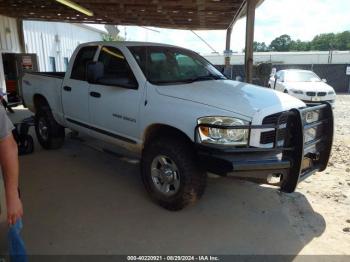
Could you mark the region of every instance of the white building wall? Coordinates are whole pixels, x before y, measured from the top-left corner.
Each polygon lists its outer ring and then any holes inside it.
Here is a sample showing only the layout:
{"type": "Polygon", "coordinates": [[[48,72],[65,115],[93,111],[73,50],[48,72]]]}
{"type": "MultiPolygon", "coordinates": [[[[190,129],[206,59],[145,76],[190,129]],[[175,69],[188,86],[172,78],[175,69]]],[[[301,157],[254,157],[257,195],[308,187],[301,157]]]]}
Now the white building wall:
{"type": "MultiPolygon", "coordinates": [[[[262,53],[256,52],[254,54],[254,63],[269,62],[275,63],[292,64],[328,64],[329,52],[327,51],[317,51],[313,52],[266,52],[262,53]]],[[[343,64],[350,63],[350,51],[333,51],[332,60],[332,64],[343,64]]],[[[204,57],[212,63],[216,65],[224,65],[224,55],[204,55],[204,57]]],[[[244,53],[238,53],[236,54],[232,54],[231,59],[231,64],[236,65],[244,65],[244,53]]]]}
{"type": "Polygon", "coordinates": [[[15,19],[3,16],[0,15],[0,89],[5,92],[5,84],[4,73],[3,68],[2,53],[11,52],[18,52],[20,51],[18,35],[17,28],[16,20],[15,19]]]}
{"type": "Polygon", "coordinates": [[[23,26],[27,53],[36,53],[38,57],[39,69],[41,71],[53,71],[50,62],[50,57],[55,57],[56,71],[64,71],[66,70],[64,62],[64,58],[70,58],[76,46],[81,43],[93,41],[98,41],[102,40],[102,35],[99,31],[92,29],[91,30],[83,26],[76,24],[60,23],[54,22],[24,21],[23,26]]]}

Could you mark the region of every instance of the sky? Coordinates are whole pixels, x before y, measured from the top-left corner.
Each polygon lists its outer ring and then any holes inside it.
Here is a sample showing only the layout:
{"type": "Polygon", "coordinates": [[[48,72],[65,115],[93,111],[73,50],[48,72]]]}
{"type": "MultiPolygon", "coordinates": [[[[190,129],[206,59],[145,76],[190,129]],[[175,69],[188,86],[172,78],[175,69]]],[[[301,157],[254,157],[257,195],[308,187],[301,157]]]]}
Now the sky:
{"type": "MultiPolygon", "coordinates": [[[[335,33],[350,30],[350,0],[266,0],[256,9],[255,32],[255,41],[269,43],[275,38],[283,34],[289,34],[294,40],[299,39],[303,41],[311,41],[316,34],[333,32],[335,33]]],[[[129,41],[145,41],[171,44],[191,49],[202,54],[209,54],[213,52],[209,47],[190,31],[167,29],[149,27],[159,32],[156,32],[139,27],[131,26],[118,26],[121,36],[125,37],[129,41]]],[[[194,31],[211,45],[215,51],[222,53],[225,48],[226,31],[222,30],[202,31],[194,31]]],[[[231,39],[231,50],[235,52],[241,52],[245,45],[245,18],[237,21],[233,29],[231,39]]]]}

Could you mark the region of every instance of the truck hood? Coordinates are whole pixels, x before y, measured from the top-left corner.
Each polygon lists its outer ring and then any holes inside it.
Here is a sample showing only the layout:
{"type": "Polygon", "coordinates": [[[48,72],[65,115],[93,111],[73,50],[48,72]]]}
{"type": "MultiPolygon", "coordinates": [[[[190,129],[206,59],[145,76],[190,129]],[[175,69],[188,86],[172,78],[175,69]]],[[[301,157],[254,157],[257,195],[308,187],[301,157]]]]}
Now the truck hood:
{"type": "Polygon", "coordinates": [[[258,112],[263,111],[271,113],[275,113],[288,110],[292,108],[298,108],[306,106],[302,101],[291,96],[274,90],[236,81],[228,80],[211,80],[209,81],[202,81],[186,84],[163,86],[156,86],[156,89],[159,94],[198,103],[228,111],[251,118],[258,112]]]}
{"type": "Polygon", "coordinates": [[[287,82],[285,83],[285,87],[288,89],[296,89],[301,90],[305,92],[309,91],[314,92],[325,92],[334,91],[334,89],[332,87],[325,83],[321,81],[317,82],[287,82]]]}

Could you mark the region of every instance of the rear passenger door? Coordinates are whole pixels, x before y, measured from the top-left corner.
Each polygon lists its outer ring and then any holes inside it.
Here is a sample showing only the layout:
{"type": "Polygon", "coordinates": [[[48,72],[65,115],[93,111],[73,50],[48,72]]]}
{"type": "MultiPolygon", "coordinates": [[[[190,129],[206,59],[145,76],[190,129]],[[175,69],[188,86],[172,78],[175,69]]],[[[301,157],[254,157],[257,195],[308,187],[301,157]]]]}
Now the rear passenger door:
{"type": "Polygon", "coordinates": [[[72,67],[67,71],[63,84],[62,89],[62,101],[65,118],[68,126],[72,127],[73,129],[86,130],[86,126],[90,124],[89,105],[89,83],[87,82],[87,78],[86,71],[87,63],[93,60],[97,50],[99,46],[86,46],[81,48],[73,58],[74,63],[72,67]]]}
{"type": "MultiPolygon", "coordinates": [[[[126,142],[135,143],[135,138],[138,137],[138,116],[140,103],[142,96],[142,86],[138,82],[127,58],[121,50],[115,47],[107,46],[102,46],[99,53],[97,61],[103,65],[103,74],[98,78],[94,84],[90,83],[90,96],[89,103],[92,126],[92,134],[106,141],[117,139],[126,142]]],[[[129,59],[132,59],[130,53],[129,59]]]]}

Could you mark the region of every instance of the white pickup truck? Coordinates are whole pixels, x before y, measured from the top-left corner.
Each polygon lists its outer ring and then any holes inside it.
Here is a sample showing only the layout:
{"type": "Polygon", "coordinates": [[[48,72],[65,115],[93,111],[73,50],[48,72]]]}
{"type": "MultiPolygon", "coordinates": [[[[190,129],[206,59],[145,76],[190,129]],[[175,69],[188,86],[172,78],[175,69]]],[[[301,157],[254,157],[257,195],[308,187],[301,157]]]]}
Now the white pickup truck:
{"type": "Polygon", "coordinates": [[[36,114],[36,134],[41,145],[47,149],[59,148],[64,142],[65,128],[88,134],[110,145],[124,147],[140,156],[142,179],[146,189],[154,201],[169,210],[179,210],[201,197],[205,190],[207,172],[223,175],[229,175],[278,186],[285,192],[293,192],[298,182],[317,171],[326,169],[332,145],[333,131],[333,120],[332,109],[329,103],[308,107],[300,100],[280,92],[240,82],[229,80],[207,61],[196,53],[179,47],[160,44],[132,42],[94,42],[80,45],[73,54],[66,73],[26,73],[23,78],[23,97],[25,105],[36,114]]]}

